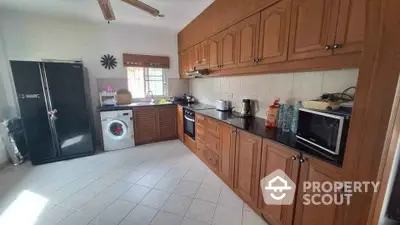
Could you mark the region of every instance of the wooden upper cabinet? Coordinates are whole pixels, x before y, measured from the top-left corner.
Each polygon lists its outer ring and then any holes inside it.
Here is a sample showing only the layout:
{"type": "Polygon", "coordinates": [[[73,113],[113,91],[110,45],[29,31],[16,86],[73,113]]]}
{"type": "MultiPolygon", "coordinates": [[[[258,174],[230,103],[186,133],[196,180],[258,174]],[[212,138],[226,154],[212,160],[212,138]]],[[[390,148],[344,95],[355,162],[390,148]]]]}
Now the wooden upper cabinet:
{"type": "Polygon", "coordinates": [[[221,32],[220,37],[220,65],[221,69],[225,69],[232,68],[237,66],[236,53],[236,42],[237,34],[236,27],[232,27],[227,29],[221,32]]]}
{"type": "Polygon", "coordinates": [[[183,51],[179,53],[179,66],[180,78],[184,78],[186,77],[187,67],[188,67],[187,64],[187,51],[183,51]]]}
{"type": "Polygon", "coordinates": [[[338,5],[333,3],[335,0],[293,0],[292,4],[289,43],[288,59],[301,59],[333,55],[331,49],[326,49],[327,46],[333,46],[336,30],[337,10],[333,7],[338,5]]]}
{"type": "Polygon", "coordinates": [[[262,138],[243,131],[237,130],[236,141],[234,180],[234,184],[233,187],[246,203],[250,204],[253,206],[257,206],[257,201],[259,182],[258,177],[259,169],[258,165],[261,158],[262,138]]]}
{"type": "Polygon", "coordinates": [[[152,142],[157,140],[158,136],[158,130],[157,113],[155,107],[138,107],[133,110],[134,112],[134,127],[135,131],[134,133],[135,139],[135,143],[138,144],[143,144],[152,142]]]}
{"type": "Polygon", "coordinates": [[[282,0],[274,5],[266,9],[261,12],[260,34],[258,52],[258,63],[266,63],[279,62],[287,60],[288,44],[289,35],[290,17],[290,0],[282,0]]]}
{"type": "Polygon", "coordinates": [[[306,194],[311,194],[313,193],[311,189],[305,191],[302,184],[306,181],[315,182],[319,182],[321,183],[325,181],[333,182],[336,181],[341,181],[341,169],[332,165],[326,163],[320,160],[315,159],[310,157],[304,156],[305,162],[301,164],[300,169],[299,184],[297,187],[297,198],[295,214],[294,221],[293,225],[320,225],[322,220],[324,225],[339,225],[343,224],[343,215],[344,207],[347,205],[345,204],[338,206],[334,204],[328,205],[313,205],[315,204],[305,205],[303,203],[303,196],[306,194]]]}
{"type": "Polygon", "coordinates": [[[195,45],[194,48],[194,61],[195,61],[194,65],[196,66],[200,64],[201,64],[202,60],[201,44],[202,43],[199,43],[195,45]]]}
{"type": "Polygon", "coordinates": [[[212,70],[219,70],[220,68],[220,45],[219,34],[218,34],[208,39],[209,61],[209,69],[212,70]]]}
{"type": "MultiPolygon", "coordinates": [[[[263,144],[261,158],[261,169],[260,176],[259,180],[260,180],[276,170],[279,169],[285,172],[295,184],[298,180],[298,174],[300,167],[300,153],[297,152],[291,149],[278,144],[272,142],[266,139],[263,139],[263,144]]],[[[271,224],[278,225],[291,225],[293,221],[294,210],[295,208],[295,204],[289,205],[269,205],[265,204],[262,195],[261,189],[259,188],[258,208],[264,216],[271,224]]]]}
{"type": "Polygon", "coordinates": [[[237,49],[238,59],[238,66],[247,66],[254,65],[257,57],[258,45],[259,40],[260,20],[260,13],[257,13],[252,16],[248,18],[237,24],[237,43],[238,51],[237,49]]]}
{"type": "Polygon", "coordinates": [[[230,186],[232,186],[234,166],[234,153],[235,151],[236,129],[231,126],[224,124],[222,124],[220,130],[221,128],[220,147],[220,155],[219,176],[230,186]]]}
{"type": "Polygon", "coordinates": [[[336,36],[334,44],[336,44],[334,50],[334,54],[340,54],[352,52],[361,52],[363,47],[364,35],[366,16],[366,0],[340,0],[340,4],[338,20],[336,36]]]}
{"type": "Polygon", "coordinates": [[[177,132],[179,140],[183,142],[184,140],[184,130],[183,111],[183,107],[181,105],[177,105],[177,111],[176,115],[177,119],[177,132]]]}
{"type": "Polygon", "coordinates": [[[195,63],[195,49],[193,45],[191,48],[190,46],[190,48],[186,50],[186,71],[193,71],[195,66],[196,66],[195,63]]]}

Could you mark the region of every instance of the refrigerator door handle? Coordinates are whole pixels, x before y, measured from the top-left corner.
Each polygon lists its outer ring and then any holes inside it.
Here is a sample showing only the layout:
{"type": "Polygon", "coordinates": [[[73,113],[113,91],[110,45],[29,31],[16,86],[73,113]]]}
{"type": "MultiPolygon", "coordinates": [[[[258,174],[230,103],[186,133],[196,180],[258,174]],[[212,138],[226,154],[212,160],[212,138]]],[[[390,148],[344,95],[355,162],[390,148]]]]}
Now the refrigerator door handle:
{"type": "Polygon", "coordinates": [[[51,116],[53,116],[58,112],[57,109],[53,109],[55,110],[48,111],[48,114],[51,116]]]}

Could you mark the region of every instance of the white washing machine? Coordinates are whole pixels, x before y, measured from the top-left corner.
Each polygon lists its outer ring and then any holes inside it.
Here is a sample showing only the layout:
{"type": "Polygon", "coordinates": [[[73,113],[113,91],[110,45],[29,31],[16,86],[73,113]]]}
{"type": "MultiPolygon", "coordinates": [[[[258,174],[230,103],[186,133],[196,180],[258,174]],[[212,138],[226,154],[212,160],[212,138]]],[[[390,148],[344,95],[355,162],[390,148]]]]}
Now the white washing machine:
{"type": "Polygon", "coordinates": [[[100,113],[101,115],[102,131],[104,151],[109,151],[122,149],[129,148],[135,146],[134,135],[133,114],[132,110],[119,110],[117,111],[105,111],[100,113]]]}

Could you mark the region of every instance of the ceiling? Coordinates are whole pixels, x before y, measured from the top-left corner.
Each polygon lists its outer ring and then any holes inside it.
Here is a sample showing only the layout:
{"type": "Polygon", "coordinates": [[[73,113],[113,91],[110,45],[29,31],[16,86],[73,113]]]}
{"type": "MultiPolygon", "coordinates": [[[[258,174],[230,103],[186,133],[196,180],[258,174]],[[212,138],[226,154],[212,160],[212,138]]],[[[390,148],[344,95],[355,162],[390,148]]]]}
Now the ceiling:
{"type": "MultiPolygon", "coordinates": [[[[148,26],[161,27],[180,31],[183,28],[206,8],[215,0],[141,0],[145,3],[161,11],[159,12],[166,16],[163,18],[156,18],[147,13],[142,11],[119,0],[110,0],[117,20],[112,23],[129,24],[138,24],[148,26]]],[[[97,0],[0,0],[0,9],[42,14],[44,15],[70,18],[95,22],[105,22],[97,0]]]]}

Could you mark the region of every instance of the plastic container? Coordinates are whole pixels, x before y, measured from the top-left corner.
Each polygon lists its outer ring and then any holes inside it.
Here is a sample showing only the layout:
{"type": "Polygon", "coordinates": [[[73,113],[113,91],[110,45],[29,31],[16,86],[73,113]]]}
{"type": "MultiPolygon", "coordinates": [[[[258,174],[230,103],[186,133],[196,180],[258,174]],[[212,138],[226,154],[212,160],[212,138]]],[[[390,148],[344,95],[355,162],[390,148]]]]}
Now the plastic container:
{"type": "Polygon", "coordinates": [[[282,128],[284,120],[284,104],[279,104],[278,117],[277,127],[280,128],[282,128]]]}
{"type": "Polygon", "coordinates": [[[287,104],[286,104],[284,106],[284,119],[282,129],[282,131],[287,132],[289,132],[291,128],[291,125],[293,117],[293,105],[287,104]]]}
{"type": "Polygon", "coordinates": [[[294,134],[295,133],[297,132],[298,124],[299,110],[301,106],[301,102],[299,101],[298,101],[294,104],[293,109],[293,116],[291,126],[291,130],[294,134]]]}

